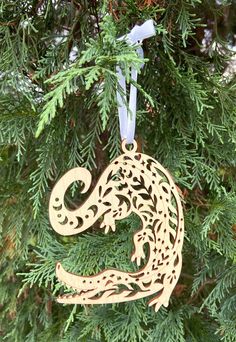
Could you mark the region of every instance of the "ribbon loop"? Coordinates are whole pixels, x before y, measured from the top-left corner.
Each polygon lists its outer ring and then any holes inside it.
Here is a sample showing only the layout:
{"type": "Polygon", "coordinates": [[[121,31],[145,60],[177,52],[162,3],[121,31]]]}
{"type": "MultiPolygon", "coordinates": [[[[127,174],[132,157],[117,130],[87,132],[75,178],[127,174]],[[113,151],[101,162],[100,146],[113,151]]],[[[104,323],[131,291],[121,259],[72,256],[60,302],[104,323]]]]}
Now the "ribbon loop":
{"type": "MultiPolygon", "coordinates": [[[[118,78],[120,89],[117,89],[117,97],[118,109],[120,128],[121,140],[126,139],[126,142],[129,144],[133,143],[135,134],[136,114],[137,93],[137,89],[132,83],[130,87],[129,106],[129,114],[126,105],[127,98],[126,95],[126,81],[124,76],[119,66],[117,66],[116,70],[118,78]]],[[[148,20],[140,26],[136,25],[134,27],[128,34],[121,37],[117,40],[125,40],[128,44],[132,45],[138,43],[142,43],[143,40],[155,35],[155,30],[153,20],[148,20]]],[[[137,81],[137,70],[132,67],[131,70],[131,79],[135,84],[137,81]]],[[[141,46],[139,46],[136,50],[138,54],[142,59],[144,54],[141,46]]]]}

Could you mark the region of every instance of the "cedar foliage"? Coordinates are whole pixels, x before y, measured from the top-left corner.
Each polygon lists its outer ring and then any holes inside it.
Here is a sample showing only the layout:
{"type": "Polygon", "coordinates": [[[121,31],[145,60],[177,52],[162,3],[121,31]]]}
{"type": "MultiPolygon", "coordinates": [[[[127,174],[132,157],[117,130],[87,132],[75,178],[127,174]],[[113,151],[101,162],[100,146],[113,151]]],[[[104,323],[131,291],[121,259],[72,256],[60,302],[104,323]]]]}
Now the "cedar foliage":
{"type": "MultiPolygon", "coordinates": [[[[235,74],[228,72],[235,44],[236,1],[190,0],[138,0],[71,1],[61,0],[0,0],[0,205],[0,259],[0,340],[12,342],[91,341],[206,342],[215,341],[236,342],[236,186],[235,182],[236,158],[235,74]],[[119,223],[117,231],[106,235],[95,226],[89,232],[73,237],[61,237],[52,230],[48,221],[47,205],[51,189],[56,180],[71,167],[84,166],[92,170],[95,181],[110,160],[119,154],[120,144],[116,97],[117,80],[114,68],[118,63],[127,75],[132,64],[139,69],[138,90],[137,135],[140,147],[146,153],[151,155],[169,169],[183,193],[186,224],[186,236],[183,253],[183,270],[168,307],[156,313],[146,305],[147,299],[122,304],[98,306],[64,306],[56,303],[55,296],[66,289],[56,281],[54,269],[56,261],[61,260],[67,270],[86,275],[93,274],[107,266],[127,270],[134,267],[130,261],[132,246],[132,232],[137,229],[137,219],[134,215],[119,223]],[[116,40],[134,26],[151,18],[156,22],[156,36],[143,42],[145,66],[140,69],[142,63],[134,48],[116,40]]],[[[68,196],[68,204],[79,203],[83,200],[75,184],[68,196]]]]}

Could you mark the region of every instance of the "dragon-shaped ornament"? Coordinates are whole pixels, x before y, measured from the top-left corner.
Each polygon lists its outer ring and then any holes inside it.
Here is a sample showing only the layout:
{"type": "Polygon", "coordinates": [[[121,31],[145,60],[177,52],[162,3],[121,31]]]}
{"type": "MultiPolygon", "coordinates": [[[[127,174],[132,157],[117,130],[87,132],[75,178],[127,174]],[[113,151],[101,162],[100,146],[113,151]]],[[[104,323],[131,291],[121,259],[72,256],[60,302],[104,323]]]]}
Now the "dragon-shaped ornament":
{"type": "Polygon", "coordinates": [[[149,305],[154,305],[157,312],[161,305],[168,306],[170,296],[176,284],[180,274],[182,263],[181,253],[184,233],[184,225],[183,212],[178,191],[169,173],[155,160],[147,155],[137,152],[137,145],[135,141],[131,150],[126,149],[126,143],[124,140],[122,144],[123,153],[106,168],[88,198],[81,206],[74,210],[67,209],[64,202],[64,195],[69,186],[76,181],[84,182],[83,193],[87,192],[91,183],[91,174],[87,169],[79,167],[70,170],[59,180],[52,191],[49,206],[49,213],[51,225],[55,231],[62,235],[72,235],[80,233],[90,228],[99,218],[103,218],[101,225],[106,234],[110,230],[115,231],[116,221],[126,218],[132,213],[137,214],[141,220],[141,227],[133,236],[134,250],[130,260],[140,266],[142,258],[145,265],[139,270],[135,272],[126,272],[115,269],[106,269],[93,276],[81,276],[67,272],[59,262],[56,266],[56,274],[59,280],[67,286],[73,288],[77,293],[58,296],[57,301],[61,303],[76,304],[99,304],[124,302],[155,295],[149,302],[149,305]],[[145,255],[144,244],[148,244],[149,256],[145,255]]]}

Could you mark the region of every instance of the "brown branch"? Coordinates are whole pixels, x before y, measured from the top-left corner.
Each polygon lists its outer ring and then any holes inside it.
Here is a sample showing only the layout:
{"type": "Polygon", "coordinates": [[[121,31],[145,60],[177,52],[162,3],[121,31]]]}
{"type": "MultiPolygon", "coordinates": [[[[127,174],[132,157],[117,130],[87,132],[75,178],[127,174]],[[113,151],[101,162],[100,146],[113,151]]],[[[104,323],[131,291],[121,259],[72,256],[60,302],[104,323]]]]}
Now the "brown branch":
{"type": "Polygon", "coordinates": [[[16,26],[17,24],[17,22],[16,21],[12,21],[10,22],[0,22],[0,26],[16,26]]]}
{"type": "Polygon", "coordinates": [[[181,277],[192,280],[194,279],[194,276],[191,275],[183,272],[181,272],[181,277]]]}
{"type": "Polygon", "coordinates": [[[205,288],[206,285],[214,284],[216,281],[216,279],[209,279],[205,281],[198,289],[196,293],[192,296],[191,296],[187,302],[187,304],[191,304],[192,303],[197,299],[200,294],[205,288]]]}
{"type": "MultiPolygon", "coordinates": [[[[113,1],[111,0],[109,0],[108,5],[108,9],[109,13],[113,16],[116,21],[120,20],[119,19],[118,16],[116,12],[118,12],[114,9],[113,8],[113,1]]],[[[117,6],[119,5],[115,4],[117,8],[117,6]]]]}
{"type": "Polygon", "coordinates": [[[68,57],[72,49],[74,40],[76,35],[80,34],[81,36],[81,23],[80,25],[81,17],[82,5],[78,3],[74,0],[72,2],[72,6],[74,6],[76,10],[75,15],[75,21],[71,28],[70,38],[68,40],[67,47],[68,45],[67,51],[68,49],[68,57]]]}
{"type": "Polygon", "coordinates": [[[37,0],[31,11],[32,16],[33,15],[36,15],[38,11],[43,4],[45,0],[39,0],[38,2],[37,0]]]}

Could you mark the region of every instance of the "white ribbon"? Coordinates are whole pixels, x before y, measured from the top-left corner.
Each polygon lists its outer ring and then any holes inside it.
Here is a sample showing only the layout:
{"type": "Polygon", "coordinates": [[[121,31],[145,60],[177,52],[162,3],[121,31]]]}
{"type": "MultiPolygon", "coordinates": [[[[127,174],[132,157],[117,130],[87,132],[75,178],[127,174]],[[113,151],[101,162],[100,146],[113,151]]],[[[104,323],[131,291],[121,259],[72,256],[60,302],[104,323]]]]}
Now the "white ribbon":
{"type": "MultiPolygon", "coordinates": [[[[118,82],[121,90],[123,94],[121,94],[118,88],[117,93],[117,97],[118,109],[120,128],[121,140],[126,139],[127,144],[132,144],[134,139],[135,131],[136,115],[137,89],[132,83],[130,87],[129,106],[129,112],[127,109],[125,101],[126,99],[126,82],[125,77],[122,73],[121,69],[118,65],[116,69],[118,78],[118,82]]],[[[126,35],[119,38],[119,40],[126,40],[127,43],[131,45],[139,43],[141,44],[144,39],[151,37],[155,35],[155,30],[153,20],[148,20],[142,26],[135,25],[133,29],[126,35]]],[[[137,71],[135,68],[131,68],[131,79],[135,84],[137,81],[137,71]]],[[[143,57],[143,50],[141,46],[136,50],[141,59],[143,57]]]]}

